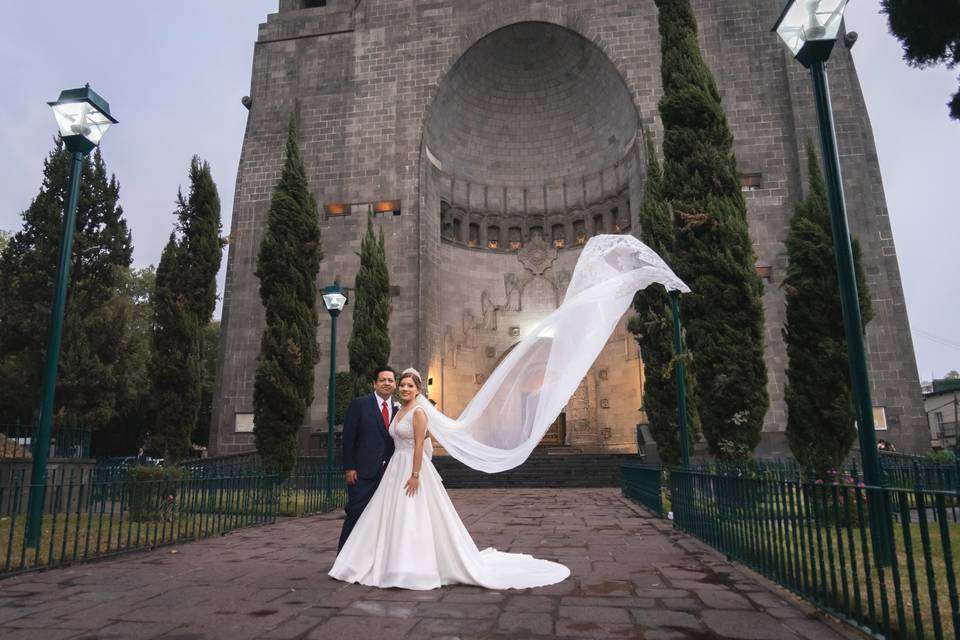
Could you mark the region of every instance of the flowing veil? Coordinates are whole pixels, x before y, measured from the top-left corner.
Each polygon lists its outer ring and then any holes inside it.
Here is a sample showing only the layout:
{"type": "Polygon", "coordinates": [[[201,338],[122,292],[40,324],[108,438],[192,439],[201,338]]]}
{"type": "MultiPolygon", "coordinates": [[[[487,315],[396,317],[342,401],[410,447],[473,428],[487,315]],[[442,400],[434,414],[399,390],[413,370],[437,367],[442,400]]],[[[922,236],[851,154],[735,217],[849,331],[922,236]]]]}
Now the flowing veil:
{"type": "Polygon", "coordinates": [[[558,416],[594,362],[632,301],[636,291],[658,282],[668,290],[690,291],[654,251],[631,235],[599,235],[590,239],[582,250],[562,304],[520,341],[494,371],[456,420],[442,414],[421,395],[417,401],[428,414],[429,431],[451,456],[470,467],[489,473],[505,471],[523,463],[558,416]]]}

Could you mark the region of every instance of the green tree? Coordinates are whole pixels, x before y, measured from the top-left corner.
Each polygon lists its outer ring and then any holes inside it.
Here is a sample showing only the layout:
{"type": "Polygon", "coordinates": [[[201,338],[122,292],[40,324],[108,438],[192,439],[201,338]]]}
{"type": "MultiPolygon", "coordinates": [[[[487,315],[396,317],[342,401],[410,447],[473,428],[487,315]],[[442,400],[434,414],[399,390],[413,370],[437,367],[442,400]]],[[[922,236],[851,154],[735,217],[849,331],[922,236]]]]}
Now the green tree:
{"type": "MultiPolygon", "coordinates": [[[[117,336],[124,336],[129,318],[118,298],[124,296],[124,279],[132,259],[132,240],[119,201],[119,185],[114,176],[109,177],[99,149],[83,163],[74,240],[70,264],[70,283],[65,315],[54,412],[56,422],[102,428],[115,417],[121,389],[124,349],[117,349],[117,336]]],[[[0,404],[2,419],[31,419],[38,405],[41,374],[46,349],[65,197],[70,170],[70,157],[59,140],[44,162],[44,178],[38,195],[23,213],[23,226],[7,244],[0,255],[0,385],[4,390],[0,404]]]]}
{"type": "MultiPolygon", "coordinates": [[[[923,68],[944,64],[951,70],[960,62],[960,4],[954,0],[881,0],[881,11],[887,14],[890,31],[903,44],[905,60],[914,67],[923,68]]],[[[951,119],[960,120],[960,90],[947,103],[951,119]]]]}
{"type": "MultiPolygon", "coordinates": [[[[797,205],[791,222],[786,245],[789,264],[783,285],[786,301],[786,321],[783,331],[789,361],[786,373],[787,439],[795,457],[803,466],[814,469],[822,478],[827,469],[840,467],[856,439],[855,417],[846,343],[825,183],[812,143],[808,140],[809,195],[797,205]]],[[[872,318],[872,305],[860,258],[859,244],[854,239],[853,246],[860,307],[864,325],[872,318]]]]}
{"type": "Polygon", "coordinates": [[[216,275],[220,266],[222,242],[220,235],[220,201],[208,164],[194,156],[190,168],[190,192],[186,199],[178,192],[177,228],[170,238],[162,254],[156,277],[154,308],[153,358],[151,366],[155,424],[151,436],[151,448],[166,458],[182,459],[190,454],[191,435],[197,427],[206,373],[204,358],[206,337],[205,328],[209,323],[216,304],[216,275]]]}
{"type": "Polygon", "coordinates": [[[116,341],[117,348],[124,353],[116,376],[121,383],[118,392],[116,416],[106,427],[94,436],[92,453],[96,456],[131,455],[141,443],[144,434],[152,429],[150,360],[153,329],[153,307],[152,303],[156,271],[152,265],[142,269],[129,269],[124,272],[123,293],[115,299],[115,304],[122,305],[128,320],[125,334],[116,341]]]}
{"type": "Polygon", "coordinates": [[[11,237],[11,233],[5,230],[0,230],[0,251],[1,253],[8,243],[11,237]]]}
{"type": "Polygon", "coordinates": [[[218,348],[221,326],[220,321],[211,321],[204,329],[203,351],[202,356],[204,375],[201,388],[201,402],[198,419],[195,428],[190,440],[197,445],[208,446],[212,415],[213,398],[218,348]]]}
{"type": "Polygon", "coordinates": [[[374,234],[372,219],[368,215],[366,232],[361,242],[360,265],[355,281],[355,288],[352,331],[348,346],[351,373],[354,379],[353,394],[364,392],[369,388],[370,376],[377,367],[385,365],[389,360],[391,349],[389,334],[389,321],[391,310],[389,275],[385,252],[383,230],[378,236],[374,234]]]}
{"type": "MultiPolygon", "coordinates": [[[[658,455],[663,462],[674,465],[679,464],[680,458],[672,313],[667,293],[662,286],[652,286],[637,293],[634,299],[635,315],[630,318],[628,328],[635,336],[640,346],[646,375],[644,388],[643,403],[649,422],[650,430],[656,442],[658,455]]],[[[659,254],[668,264],[673,262],[674,230],[670,211],[662,197],[662,173],[651,137],[647,131],[647,174],[639,216],[642,241],[659,254]]],[[[686,378],[688,423],[691,446],[699,426],[692,375],[687,361],[686,378]]]]}
{"type": "Polygon", "coordinates": [[[732,150],[732,138],[713,77],[703,61],[698,46],[696,22],[688,0],[657,0],[662,54],[661,70],[664,94],[659,105],[664,131],[664,164],[663,197],[673,210],[676,231],[675,260],[678,274],[693,290],[684,296],[684,325],[693,360],[699,416],[711,453],[722,458],[746,457],[757,446],[768,405],[763,347],[762,283],[757,275],[746,220],[746,212],[732,150]]]}
{"type": "Polygon", "coordinates": [[[295,123],[292,117],[289,126],[285,160],[279,181],[273,191],[264,234],[260,247],[256,274],[260,281],[260,295],[265,311],[265,325],[255,377],[253,397],[256,447],[265,465],[284,477],[290,474],[295,461],[297,433],[313,400],[314,367],[318,360],[316,297],[317,277],[321,258],[319,221],[316,202],[310,192],[296,139],[295,123]]]}

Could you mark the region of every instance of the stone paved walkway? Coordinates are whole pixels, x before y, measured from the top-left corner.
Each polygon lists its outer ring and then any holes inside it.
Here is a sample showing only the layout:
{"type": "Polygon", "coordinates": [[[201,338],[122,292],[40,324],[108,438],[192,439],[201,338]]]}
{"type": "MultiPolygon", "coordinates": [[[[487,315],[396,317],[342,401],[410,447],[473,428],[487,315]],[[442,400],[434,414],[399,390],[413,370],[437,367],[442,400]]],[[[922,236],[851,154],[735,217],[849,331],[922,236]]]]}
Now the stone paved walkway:
{"type": "Polygon", "coordinates": [[[739,638],[762,640],[831,640],[860,637],[842,627],[826,623],[780,592],[773,591],[697,542],[621,498],[615,489],[535,490],[453,490],[450,495],[479,546],[526,552],[568,564],[573,574],[565,583],[537,590],[493,592],[473,587],[453,586],[430,592],[382,590],[340,583],[325,576],[334,558],[341,521],[339,514],[292,520],[219,538],[0,581],[0,636],[3,640],[118,639],[210,640],[291,639],[498,638],[504,640],[552,637],[575,638],[642,638],[648,640],[739,638]]]}

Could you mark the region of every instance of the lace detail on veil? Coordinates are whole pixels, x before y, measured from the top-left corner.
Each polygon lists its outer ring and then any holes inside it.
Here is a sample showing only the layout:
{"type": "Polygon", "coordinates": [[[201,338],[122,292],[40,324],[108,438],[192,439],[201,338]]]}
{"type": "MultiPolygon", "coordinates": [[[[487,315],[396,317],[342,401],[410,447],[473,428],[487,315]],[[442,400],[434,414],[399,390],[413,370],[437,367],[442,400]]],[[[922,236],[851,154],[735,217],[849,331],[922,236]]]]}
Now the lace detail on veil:
{"type": "Polygon", "coordinates": [[[567,289],[566,298],[572,297],[609,278],[625,274],[631,275],[637,280],[645,280],[632,293],[655,282],[662,284],[669,290],[678,290],[682,292],[689,292],[689,288],[672,271],[659,255],[635,237],[626,235],[599,235],[587,242],[579,258],[573,275],[567,289]]]}
{"type": "Polygon", "coordinates": [[[669,290],[688,292],[688,288],[655,252],[634,237],[627,235],[600,235],[589,240],[581,253],[562,304],[520,341],[494,371],[457,419],[447,417],[438,411],[422,396],[417,400],[428,414],[429,430],[451,455],[472,468],[492,473],[514,468],[525,460],[560,413],[595,360],[631,303],[635,292],[657,282],[669,290]]]}

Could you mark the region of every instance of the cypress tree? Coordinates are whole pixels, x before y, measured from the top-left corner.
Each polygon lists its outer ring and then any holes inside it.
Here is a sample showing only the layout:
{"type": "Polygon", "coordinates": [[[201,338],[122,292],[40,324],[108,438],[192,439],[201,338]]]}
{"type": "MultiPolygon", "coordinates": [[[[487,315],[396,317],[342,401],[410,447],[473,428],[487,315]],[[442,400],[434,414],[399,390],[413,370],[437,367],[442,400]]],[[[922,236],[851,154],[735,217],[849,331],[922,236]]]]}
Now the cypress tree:
{"type": "Polygon", "coordinates": [[[746,212],[732,150],[732,138],[712,74],[703,61],[698,47],[696,22],[689,0],[657,0],[662,54],[661,69],[664,93],[659,105],[664,131],[664,198],[673,210],[676,234],[675,258],[678,274],[693,290],[684,296],[684,321],[688,345],[695,363],[694,371],[701,424],[712,454],[723,459],[746,457],[757,446],[768,405],[763,347],[762,284],[756,272],[746,219],[746,212]]]}
{"type": "MultiPolygon", "coordinates": [[[[83,163],[57,385],[54,411],[58,422],[101,428],[116,416],[125,350],[117,347],[118,336],[125,336],[129,315],[117,299],[125,294],[125,277],[132,260],[132,240],[119,201],[119,185],[114,176],[109,177],[99,149],[83,163]]],[[[0,401],[0,420],[31,419],[37,408],[48,331],[71,159],[59,139],[44,162],[44,176],[40,191],[23,215],[23,227],[7,244],[0,256],[0,385],[5,390],[0,401]]]]}
{"type": "Polygon", "coordinates": [[[279,181],[273,191],[264,234],[259,251],[256,275],[260,280],[260,295],[265,311],[266,326],[263,333],[254,386],[254,413],[256,446],[266,466],[277,471],[283,477],[288,476],[295,462],[297,433],[313,400],[314,367],[318,360],[316,297],[317,278],[321,256],[317,205],[309,190],[304,167],[297,144],[294,121],[291,117],[286,148],[286,158],[279,181]]]}
{"type": "Polygon", "coordinates": [[[365,392],[369,385],[370,376],[376,368],[388,362],[391,350],[388,328],[391,310],[389,276],[385,253],[384,236],[381,228],[379,237],[374,234],[372,219],[368,216],[366,232],[361,242],[360,265],[355,281],[355,296],[351,336],[348,345],[351,373],[354,379],[354,393],[365,392]]]}
{"type": "MultiPolygon", "coordinates": [[[[789,360],[786,375],[785,398],[788,412],[787,438],[795,458],[803,465],[823,477],[827,469],[838,467],[843,463],[856,438],[855,419],[847,352],[825,183],[812,145],[808,140],[809,196],[797,204],[786,242],[789,264],[783,285],[786,301],[786,321],[783,332],[789,360]]],[[[864,324],[872,318],[872,306],[860,258],[859,244],[854,239],[853,246],[860,307],[864,324]]]]}
{"type": "MultiPolygon", "coordinates": [[[[667,292],[660,286],[652,286],[638,292],[634,300],[635,315],[631,317],[628,326],[640,345],[646,375],[643,402],[660,459],[667,464],[675,465],[680,462],[680,457],[672,313],[667,292]]],[[[662,173],[649,132],[647,132],[647,175],[640,211],[640,236],[642,241],[655,251],[669,264],[673,262],[674,231],[670,212],[662,198],[662,173]]],[[[686,378],[688,423],[691,446],[699,424],[691,371],[687,361],[686,378]]]]}
{"type": "Polygon", "coordinates": [[[206,372],[204,363],[205,343],[205,328],[210,321],[216,302],[216,276],[220,265],[222,241],[220,237],[220,201],[208,164],[194,156],[190,168],[190,191],[186,199],[178,192],[177,227],[164,249],[156,275],[154,306],[153,360],[150,371],[153,377],[154,425],[151,437],[151,448],[166,458],[181,459],[189,455],[192,433],[197,426],[206,372]]]}

